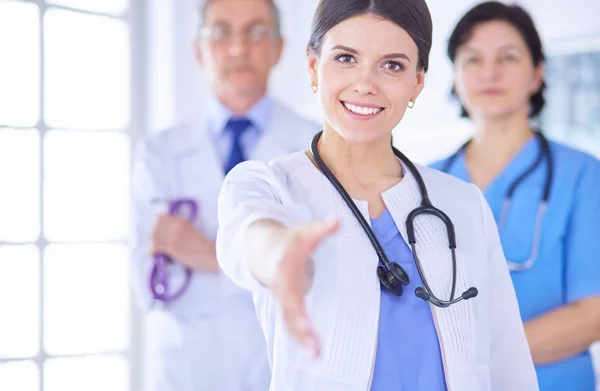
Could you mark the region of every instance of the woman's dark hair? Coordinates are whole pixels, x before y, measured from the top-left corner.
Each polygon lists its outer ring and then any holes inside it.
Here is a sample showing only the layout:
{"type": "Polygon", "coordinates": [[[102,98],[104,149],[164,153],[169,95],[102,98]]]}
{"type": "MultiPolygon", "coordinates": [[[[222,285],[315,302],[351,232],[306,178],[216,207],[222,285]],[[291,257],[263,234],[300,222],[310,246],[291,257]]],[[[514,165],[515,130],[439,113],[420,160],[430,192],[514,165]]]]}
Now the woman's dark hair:
{"type": "Polygon", "coordinates": [[[344,21],[353,17],[366,14],[371,14],[393,22],[406,31],[411,37],[417,46],[419,55],[419,68],[427,71],[432,40],[432,22],[430,12],[424,0],[320,0],[314,15],[310,37],[307,50],[318,55],[321,51],[322,42],[326,33],[332,28],[344,21]]]}
{"type": "MultiPolygon", "coordinates": [[[[448,44],[447,54],[452,62],[454,63],[457,51],[459,47],[469,40],[475,27],[482,23],[493,21],[504,21],[510,24],[517,29],[524,39],[529,50],[534,66],[537,66],[545,61],[541,40],[530,15],[522,8],[516,5],[509,6],[497,1],[491,1],[477,5],[465,14],[460,20],[451,35],[448,44]]],[[[540,90],[530,97],[530,117],[535,117],[541,112],[545,104],[543,93],[547,85],[543,81],[540,90]]],[[[463,105],[461,108],[461,117],[469,117],[463,105]]],[[[456,96],[454,88],[451,93],[456,96]]]]}

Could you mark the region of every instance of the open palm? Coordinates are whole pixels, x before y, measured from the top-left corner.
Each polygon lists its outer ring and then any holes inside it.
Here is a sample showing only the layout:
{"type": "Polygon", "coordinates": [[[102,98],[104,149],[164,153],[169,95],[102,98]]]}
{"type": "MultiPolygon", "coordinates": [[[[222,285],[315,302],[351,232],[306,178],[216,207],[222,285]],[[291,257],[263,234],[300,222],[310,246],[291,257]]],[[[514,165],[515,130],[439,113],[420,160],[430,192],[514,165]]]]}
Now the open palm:
{"type": "Polygon", "coordinates": [[[314,269],[312,259],[312,255],[322,241],[338,230],[339,224],[337,220],[330,221],[318,221],[301,224],[290,231],[284,255],[272,285],[272,289],[281,306],[288,329],[293,336],[316,356],[320,355],[320,345],[306,312],[304,297],[310,288],[314,269]]]}

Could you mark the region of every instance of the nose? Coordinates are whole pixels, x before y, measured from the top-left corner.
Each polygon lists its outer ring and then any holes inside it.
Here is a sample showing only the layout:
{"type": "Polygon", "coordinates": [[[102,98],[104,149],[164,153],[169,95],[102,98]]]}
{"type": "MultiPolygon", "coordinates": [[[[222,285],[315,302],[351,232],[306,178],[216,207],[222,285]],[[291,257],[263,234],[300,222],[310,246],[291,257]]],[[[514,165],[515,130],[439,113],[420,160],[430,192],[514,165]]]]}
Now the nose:
{"type": "Polygon", "coordinates": [[[236,34],[232,37],[228,48],[228,52],[230,56],[235,57],[243,56],[247,54],[248,47],[248,43],[243,34],[236,34]]]}
{"type": "Polygon", "coordinates": [[[371,70],[366,68],[361,70],[354,84],[354,91],[361,95],[374,95],[378,93],[378,87],[375,80],[376,78],[371,70]]]}
{"type": "Polygon", "coordinates": [[[481,75],[484,80],[488,81],[492,80],[496,80],[501,74],[501,65],[499,61],[490,59],[490,60],[485,61],[483,67],[481,75]]]}

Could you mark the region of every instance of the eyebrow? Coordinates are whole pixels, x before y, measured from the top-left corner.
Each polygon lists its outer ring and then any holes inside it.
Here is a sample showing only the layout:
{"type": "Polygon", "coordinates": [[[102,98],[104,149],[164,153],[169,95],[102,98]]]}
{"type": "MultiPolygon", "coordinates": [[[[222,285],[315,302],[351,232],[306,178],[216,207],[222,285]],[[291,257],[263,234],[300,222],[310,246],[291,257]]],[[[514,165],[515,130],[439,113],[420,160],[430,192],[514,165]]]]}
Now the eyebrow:
{"type": "MultiPolygon", "coordinates": [[[[263,19],[262,17],[258,17],[258,18],[253,19],[246,23],[246,27],[248,27],[256,25],[263,25],[268,24],[268,20],[263,19]]],[[[219,25],[224,26],[231,27],[231,23],[228,20],[224,19],[218,19],[214,21],[214,25],[219,25]]]]}
{"type": "MultiPolygon", "coordinates": [[[[518,46],[514,44],[507,44],[502,46],[501,46],[497,49],[502,50],[509,50],[514,49],[518,51],[522,51],[522,47],[518,46]]],[[[472,47],[466,46],[462,49],[465,50],[477,52],[481,51],[482,50],[472,47]]]]}
{"type": "MultiPolygon", "coordinates": [[[[402,53],[393,53],[383,56],[384,59],[402,58],[410,62],[410,58],[406,54],[402,53]]],[[[356,50],[346,46],[340,45],[336,45],[330,50],[341,50],[346,51],[353,54],[358,54],[360,53],[356,50]]]]}

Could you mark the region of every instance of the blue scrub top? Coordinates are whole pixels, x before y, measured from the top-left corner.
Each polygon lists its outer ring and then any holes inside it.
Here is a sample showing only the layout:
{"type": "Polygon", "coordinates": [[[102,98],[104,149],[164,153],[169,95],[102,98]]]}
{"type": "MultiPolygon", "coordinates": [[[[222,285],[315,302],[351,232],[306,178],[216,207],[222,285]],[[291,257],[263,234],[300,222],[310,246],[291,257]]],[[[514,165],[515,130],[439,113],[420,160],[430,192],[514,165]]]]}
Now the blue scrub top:
{"type": "Polygon", "coordinates": [[[413,292],[422,283],[415,265],[413,255],[408,246],[403,239],[389,211],[385,211],[380,217],[371,220],[372,229],[389,259],[403,267],[410,279],[410,284],[404,287],[403,294],[397,297],[382,287],[376,356],[371,391],[446,391],[443,367],[438,338],[428,302],[416,297],[413,292]]]}
{"type": "MultiPolygon", "coordinates": [[[[600,161],[582,152],[551,142],[550,146],[554,167],[554,174],[547,211],[543,222],[538,259],[530,270],[510,272],[518,300],[522,319],[526,322],[572,302],[600,294],[600,161]]],[[[524,262],[531,252],[536,215],[546,178],[546,165],[545,160],[516,190],[500,236],[506,258],[514,262],[524,262]]],[[[589,350],[568,359],[547,365],[535,366],[541,391],[561,391],[566,390],[595,391],[595,385],[592,361],[589,350]]],[[[521,149],[502,173],[497,176],[483,192],[498,222],[505,195],[512,182],[530,166],[539,154],[540,148],[539,144],[533,136],[521,149]]],[[[466,167],[464,152],[460,152],[448,172],[465,181],[471,181],[466,167]]],[[[445,160],[432,164],[434,168],[441,169],[444,165],[445,160]]]]}

